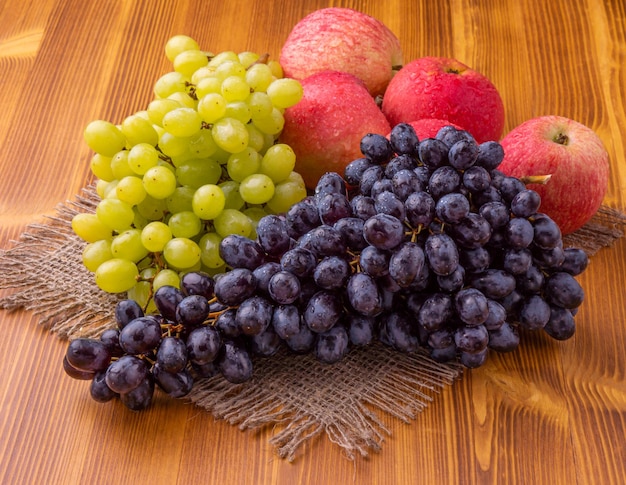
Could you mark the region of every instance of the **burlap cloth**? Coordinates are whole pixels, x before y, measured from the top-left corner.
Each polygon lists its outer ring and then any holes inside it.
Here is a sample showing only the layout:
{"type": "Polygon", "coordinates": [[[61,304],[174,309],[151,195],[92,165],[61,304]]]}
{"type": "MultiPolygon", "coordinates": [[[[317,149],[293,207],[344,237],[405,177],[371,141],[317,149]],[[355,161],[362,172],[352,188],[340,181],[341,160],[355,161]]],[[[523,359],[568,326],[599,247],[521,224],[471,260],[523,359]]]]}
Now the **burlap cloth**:
{"type": "MultiPolygon", "coordinates": [[[[379,450],[390,431],[381,416],[385,413],[404,422],[411,422],[436,396],[438,391],[461,377],[461,365],[435,363],[425,353],[403,354],[378,343],[351,351],[340,363],[332,365],[321,364],[310,355],[294,355],[283,352],[269,358],[256,359],[253,380],[240,385],[229,384],[219,376],[198,381],[187,399],[210,412],[215,418],[224,420],[243,429],[258,429],[269,427],[274,431],[270,441],[280,456],[292,461],[303,443],[324,433],[352,459],[379,450]]],[[[114,306],[118,297],[101,292],[80,260],[84,243],[71,230],[71,219],[78,212],[94,212],[98,199],[93,186],[89,186],[73,200],[59,205],[54,216],[32,225],[6,250],[0,250],[0,290],[6,290],[0,301],[0,308],[8,310],[23,308],[36,314],[40,324],[62,339],[84,336],[96,336],[114,324],[114,306]]],[[[624,235],[626,215],[604,205],[586,226],[565,239],[565,245],[581,247],[591,255],[624,235]]]]}

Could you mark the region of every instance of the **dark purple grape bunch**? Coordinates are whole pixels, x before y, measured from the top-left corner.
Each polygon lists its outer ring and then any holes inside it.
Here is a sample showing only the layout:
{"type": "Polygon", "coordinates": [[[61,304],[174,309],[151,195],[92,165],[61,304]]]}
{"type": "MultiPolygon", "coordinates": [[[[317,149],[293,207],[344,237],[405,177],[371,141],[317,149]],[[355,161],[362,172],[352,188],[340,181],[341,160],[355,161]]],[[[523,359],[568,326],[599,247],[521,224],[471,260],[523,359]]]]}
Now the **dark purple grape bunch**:
{"type": "Polygon", "coordinates": [[[468,132],[449,126],[442,128],[435,137],[419,140],[409,124],[399,124],[392,129],[389,139],[379,134],[367,134],[361,141],[362,158],[356,159],[346,167],[344,176],[350,190],[353,215],[364,219],[366,228],[376,226],[375,236],[365,235],[370,246],[360,253],[360,270],[373,278],[382,294],[392,301],[393,313],[383,312],[377,316],[379,339],[400,350],[411,349],[418,345],[428,348],[433,358],[439,361],[458,360],[469,368],[483,365],[490,349],[502,352],[512,351],[518,346],[522,330],[541,330],[557,340],[569,339],[575,332],[574,316],[584,297],[583,290],[575,278],[587,268],[588,256],[580,248],[564,248],[560,229],[550,217],[540,212],[540,196],[516,178],[507,176],[497,169],[504,156],[502,145],[494,141],[478,144],[468,132]],[[406,244],[412,244],[409,256],[401,257],[397,253],[409,254],[406,244]],[[403,263],[394,268],[394,257],[403,263]]]}

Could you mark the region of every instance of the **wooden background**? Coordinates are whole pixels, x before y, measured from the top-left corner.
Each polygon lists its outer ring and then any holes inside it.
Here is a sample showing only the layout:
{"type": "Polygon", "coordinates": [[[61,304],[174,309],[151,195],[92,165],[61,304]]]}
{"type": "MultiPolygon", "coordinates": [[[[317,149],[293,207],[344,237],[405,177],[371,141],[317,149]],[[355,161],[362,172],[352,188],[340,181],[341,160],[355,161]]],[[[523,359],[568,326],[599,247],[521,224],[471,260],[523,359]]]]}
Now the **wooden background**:
{"type": "MultiPolygon", "coordinates": [[[[588,296],[577,318],[578,332],[572,340],[560,343],[538,336],[511,355],[493,357],[483,368],[466,374],[460,382],[445,390],[411,425],[386,420],[393,433],[380,452],[365,460],[349,461],[324,437],[308,444],[292,465],[279,459],[267,443],[271,429],[255,434],[240,431],[185,402],[159,398],[149,410],[136,415],[118,404],[100,405],[91,400],[85,383],[69,379],[60,368],[66,344],[38,326],[29,312],[0,313],[0,484],[218,484],[417,484],[422,483],[619,484],[626,474],[626,240],[598,252],[581,280],[588,296]]],[[[9,247],[28,224],[54,212],[54,206],[76,195],[89,181],[89,152],[82,139],[82,130],[91,119],[102,118],[117,122],[150,102],[152,82],[169,68],[162,49],[167,38],[180,32],[193,36],[204,49],[269,52],[275,59],[292,25],[312,10],[331,5],[357,8],[384,21],[400,38],[407,61],[426,54],[455,57],[489,76],[500,91],[506,105],[506,131],[532,117],[547,114],[567,115],[595,129],[610,153],[612,176],[605,204],[623,210],[626,206],[626,8],[624,0],[402,0],[325,2],[321,0],[180,0],[176,1],[52,0],[0,0],[0,247],[9,247]]]]}

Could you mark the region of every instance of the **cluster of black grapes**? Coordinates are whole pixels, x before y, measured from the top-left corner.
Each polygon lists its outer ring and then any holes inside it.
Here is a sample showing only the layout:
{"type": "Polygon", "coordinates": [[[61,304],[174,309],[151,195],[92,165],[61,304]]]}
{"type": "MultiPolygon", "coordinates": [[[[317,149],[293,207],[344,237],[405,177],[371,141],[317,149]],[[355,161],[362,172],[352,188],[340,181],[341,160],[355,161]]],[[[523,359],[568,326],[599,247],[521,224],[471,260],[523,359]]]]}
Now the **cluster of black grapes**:
{"type": "Polygon", "coordinates": [[[447,126],[433,138],[419,140],[410,124],[398,124],[388,137],[370,133],[361,140],[362,157],[347,165],[344,175],[328,172],[320,180],[313,194],[291,207],[285,215],[267,215],[258,222],[256,240],[234,235],[222,239],[220,253],[230,270],[212,277],[199,271],[185,274],[180,287],[162,286],[153,295],[158,314],[146,316],[134,300],[121,300],[116,307],[117,328],[105,331],[99,339],[80,338],[70,342],[64,362],[66,372],[76,378],[91,379],[91,396],[102,403],[117,396],[132,410],[149,406],[156,385],[171,396],[182,397],[192,389],[195,378],[222,374],[229,382],[240,383],[252,378],[254,356],[270,357],[282,347],[296,353],[313,353],[319,361],[331,364],[342,359],[352,347],[368,345],[376,340],[405,353],[427,348],[434,361],[458,361],[470,369],[484,364],[489,350],[508,352],[520,345],[520,329],[543,330],[554,339],[565,340],[575,332],[574,316],[585,295],[575,277],[587,267],[588,257],[580,248],[564,248],[559,226],[540,210],[540,197],[520,181],[497,170],[504,154],[501,145],[495,141],[477,144],[468,132],[447,126]]]}

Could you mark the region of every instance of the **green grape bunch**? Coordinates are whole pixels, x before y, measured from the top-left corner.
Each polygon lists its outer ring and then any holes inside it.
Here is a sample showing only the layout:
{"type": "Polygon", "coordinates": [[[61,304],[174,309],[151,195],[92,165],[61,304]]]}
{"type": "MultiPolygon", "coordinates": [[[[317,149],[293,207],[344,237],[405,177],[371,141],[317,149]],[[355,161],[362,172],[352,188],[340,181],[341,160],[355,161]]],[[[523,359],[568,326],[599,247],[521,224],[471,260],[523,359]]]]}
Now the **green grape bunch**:
{"type": "Polygon", "coordinates": [[[84,139],[94,153],[90,165],[96,180],[96,191],[100,198],[94,213],[78,213],[72,220],[73,231],[87,243],[81,256],[85,267],[93,273],[99,289],[111,293],[125,293],[146,309],[153,305],[152,295],[161,285],[179,286],[181,275],[188,271],[223,272],[226,266],[219,254],[219,242],[231,233],[255,239],[255,225],[264,215],[284,212],[307,195],[303,178],[294,170],[296,156],[290,146],[277,141],[284,125],[283,110],[298,103],[304,92],[298,80],[283,77],[281,65],[267,56],[249,52],[224,51],[215,55],[202,50],[192,37],[177,34],[165,43],[165,53],[174,68],[156,80],[153,86],[154,98],[145,109],[130,115],[119,124],[95,119],[84,129],[84,139]]]}

